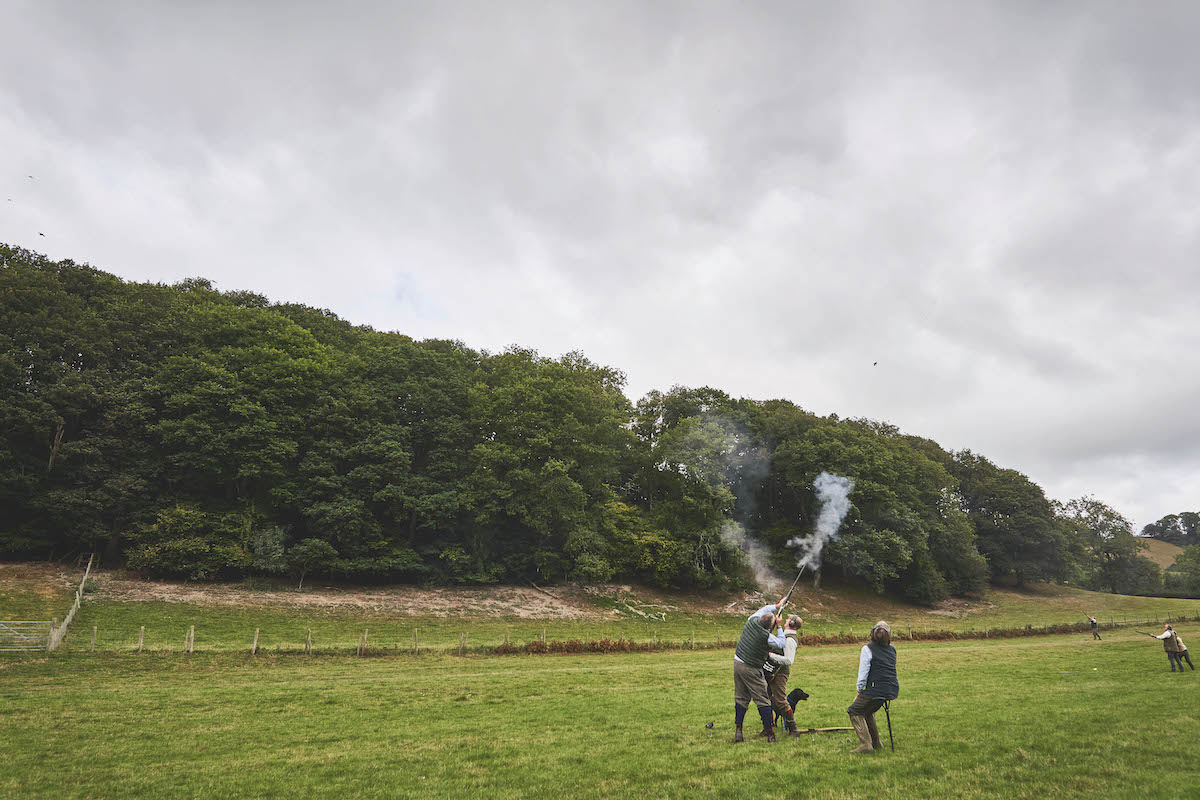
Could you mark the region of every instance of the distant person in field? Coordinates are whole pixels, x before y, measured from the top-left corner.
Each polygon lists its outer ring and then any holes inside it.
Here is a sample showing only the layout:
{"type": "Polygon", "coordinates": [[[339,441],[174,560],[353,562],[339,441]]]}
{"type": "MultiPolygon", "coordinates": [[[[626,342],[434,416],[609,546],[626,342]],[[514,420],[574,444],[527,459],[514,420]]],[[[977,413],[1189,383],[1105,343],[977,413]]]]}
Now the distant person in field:
{"type": "Polygon", "coordinates": [[[744,742],[743,721],[752,700],[758,708],[767,742],[777,743],[774,733],[772,706],[762,669],[771,649],[783,653],[786,644],[780,624],[779,612],[783,609],[784,597],[778,603],[762,607],[747,618],[735,649],[734,665],[735,733],[733,742],[744,742]],[[772,634],[772,629],[778,629],[777,633],[772,634]]]}
{"type": "Polygon", "coordinates": [[[1153,637],[1163,641],[1164,649],[1168,657],[1172,672],[1176,672],[1176,664],[1178,663],[1179,671],[1183,672],[1183,660],[1186,658],[1188,664],[1194,672],[1195,668],[1183,642],[1170,624],[1164,624],[1164,633],[1153,637]]]}
{"type": "Polygon", "coordinates": [[[1098,623],[1097,619],[1093,616],[1089,616],[1088,619],[1090,623],[1091,627],[1091,631],[1095,640],[1101,640],[1101,637],[1098,631],[1098,623]]]}
{"type": "Polygon", "coordinates": [[[768,653],[768,659],[764,664],[763,670],[774,714],[783,717],[788,735],[794,738],[800,737],[794,718],[794,710],[789,702],[787,692],[787,684],[797,648],[799,631],[802,621],[797,615],[790,615],[784,629],[785,646],[782,654],[768,653]]]}
{"type": "Polygon", "coordinates": [[[891,645],[891,628],[885,621],[878,621],[872,629],[869,642],[861,648],[860,655],[856,697],[847,710],[860,743],[853,753],[865,753],[882,748],[874,714],[888,702],[898,697],[899,690],[896,649],[891,645]]]}

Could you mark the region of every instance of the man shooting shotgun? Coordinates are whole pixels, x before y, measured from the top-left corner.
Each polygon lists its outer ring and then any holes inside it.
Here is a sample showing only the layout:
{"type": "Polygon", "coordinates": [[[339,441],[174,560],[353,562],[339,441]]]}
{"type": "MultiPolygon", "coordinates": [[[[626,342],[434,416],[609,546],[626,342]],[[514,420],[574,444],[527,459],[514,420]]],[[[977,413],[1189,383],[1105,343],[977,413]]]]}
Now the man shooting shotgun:
{"type": "Polygon", "coordinates": [[[735,649],[734,663],[735,743],[744,742],[743,723],[751,699],[758,708],[767,740],[773,744],[778,741],[774,733],[772,706],[763,670],[770,649],[783,653],[787,644],[781,628],[780,614],[788,598],[784,596],[777,604],[763,606],[747,618],[735,649]]]}
{"type": "Polygon", "coordinates": [[[1183,660],[1187,660],[1188,666],[1195,670],[1186,647],[1176,631],[1168,624],[1164,624],[1164,634],[1156,635],[1141,631],[1138,632],[1163,641],[1164,648],[1170,663],[1171,671],[1175,672],[1177,663],[1179,672],[1183,673],[1183,660]]]}

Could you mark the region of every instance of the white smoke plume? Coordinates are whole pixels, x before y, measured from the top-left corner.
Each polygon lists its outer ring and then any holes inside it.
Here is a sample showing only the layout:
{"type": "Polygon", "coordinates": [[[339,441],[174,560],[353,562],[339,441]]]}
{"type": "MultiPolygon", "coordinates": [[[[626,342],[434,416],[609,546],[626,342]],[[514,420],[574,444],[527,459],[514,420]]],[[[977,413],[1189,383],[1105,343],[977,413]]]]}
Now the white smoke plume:
{"type": "Polygon", "coordinates": [[[813,483],[821,508],[812,534],[807,537],[794,537],[786,543],[788,547],[799,548],[797,567],[817,571],[820,567],[822,550],[828,541],[837,537],[838,530],[850,507],[849,495],[855,484],[852,479],[836,475],[823,471],[813,483]]]}
{"type": "Polygon", "coordinates": [[[722,525],[720,531],[721,538],[732,548],[739,549],[744,553],[753,572],[757,583],[762,589],[770,589],[780,584],[780,580],[768,565],[770,553],[767,547],[752,537],[747,535],[743,526],[738,522],[731,520],[726,520],[722,525]]]}

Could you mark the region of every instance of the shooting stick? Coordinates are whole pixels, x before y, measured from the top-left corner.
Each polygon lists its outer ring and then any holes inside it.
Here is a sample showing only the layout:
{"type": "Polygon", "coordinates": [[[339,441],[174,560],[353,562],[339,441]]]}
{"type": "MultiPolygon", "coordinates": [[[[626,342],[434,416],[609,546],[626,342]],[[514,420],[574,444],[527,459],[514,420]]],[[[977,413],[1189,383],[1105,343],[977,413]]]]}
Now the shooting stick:
{"type": "Polygon", "coordinates": [[[1150,636],[1154,636],[1155,635],[1148,632],[1137,630],[1135,630],[1135,632],[1150,636]]]}
{"type": "Polygon", "coordinates": [[[889,736],[889,743],[891,747],[891,750],[894,754],[894,741],[892,733],[892,726],[890,720],[890,712],[889,701],[885,700],[884,704],[885,714],[887,720],[889,736]]]}

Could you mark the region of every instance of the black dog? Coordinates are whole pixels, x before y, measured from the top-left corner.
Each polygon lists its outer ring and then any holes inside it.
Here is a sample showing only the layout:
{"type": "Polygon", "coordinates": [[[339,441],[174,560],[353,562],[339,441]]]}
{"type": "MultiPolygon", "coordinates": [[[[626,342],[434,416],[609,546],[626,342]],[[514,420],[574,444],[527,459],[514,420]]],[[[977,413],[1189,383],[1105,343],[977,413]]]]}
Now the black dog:
{"type": "MultiPolygon", "coordinates": [[[[788,704],[794,709],[799,701],[806,701],[810,695],[799,688],[796,688],[787,694],[788,704]]],[[[774,723],[777,725],[781,718],[781,714],[775,713],[774,723]]]]}

